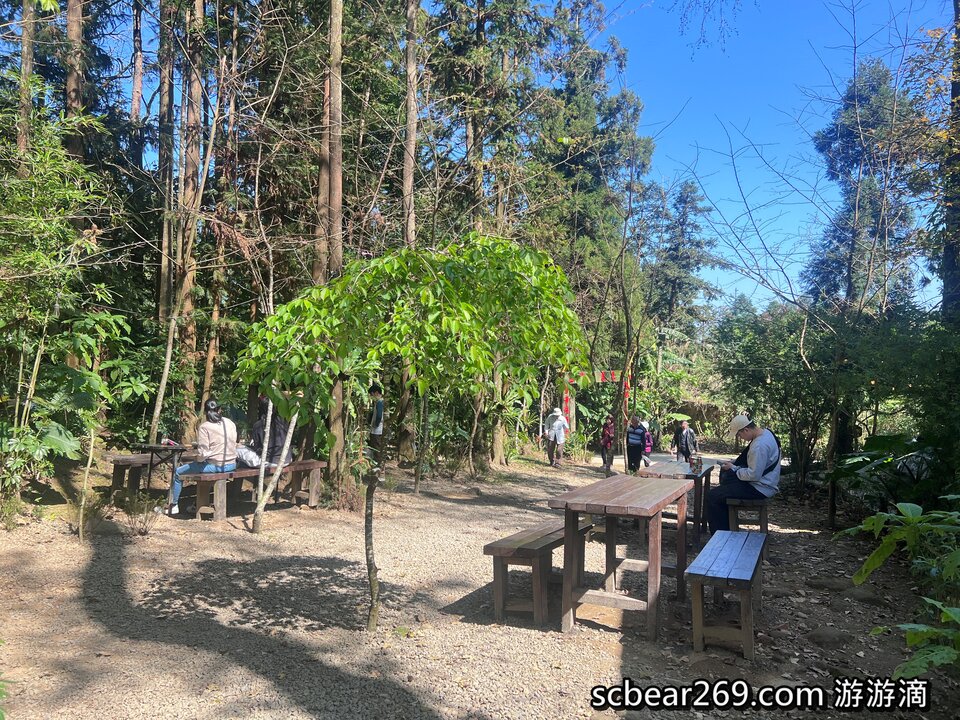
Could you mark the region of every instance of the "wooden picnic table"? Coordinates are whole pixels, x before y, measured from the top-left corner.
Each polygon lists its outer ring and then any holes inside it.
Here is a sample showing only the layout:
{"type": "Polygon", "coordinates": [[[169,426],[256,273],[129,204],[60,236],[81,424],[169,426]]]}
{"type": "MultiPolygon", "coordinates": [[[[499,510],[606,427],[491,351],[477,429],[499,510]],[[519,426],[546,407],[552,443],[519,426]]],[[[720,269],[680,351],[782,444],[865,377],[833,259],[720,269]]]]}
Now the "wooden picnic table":
{"type": "Polygon", "coordinates": [[[691,479],[694,483],[694,498],[692,515],[694,532],[693,540],[695,547],[700,547],[701,533],[707,529],[707,495],[710,489],[711,477],[714,468],[713,464],[705,465],[699,473],[692,471],[688,463],[675,461],[653,462],[649,467],[638,469],[635,474],[639,477],[647,477],[662,478],[666,477],[691,479]]]}
{"type": "MultiPolygon", "coordinates": [[[[162,447],[164,451],[151,451],[135,453],[116,453],[108,454],[106,459],[113,464],[112,483],[112,490],[117,490],[126,486],[128,494],[133,495],[139,492],[142,473],[145,468],[148,472],[147,488],[149,491],[149,477],[153,469],[163,461],[172,461],[171,479],[178,463],[182,460],[190,461],[197,457],[195,451],[184,446],[155,446],[158,448],[162,447]]],[[[152,446],[138,445],[134,448],[144,448],[152,446]]]]}
{"type": "Polygon", "coordinates": [[[694,485],[693,479],[673,477],[636,477],[628,475],[615,475],[586,486],[569,491],[548,501],[548,507],[565,510],[562,630],[567,633],[574,628],[577,605],[587,603],[629,610],[646,611],[648,638],[655,640],[658,632],[658,611],[661,571],[670,569],[663,565],[661,555],[662,510],[675,502],[677,509],[677,564],[675,570],[678,600],[685,598],[684,572],[686,567],[686,494],[694,485]],[[603,590],[575,586],[578,574],[580,548],[577,539],[581,513],[605,517],[605,565],[603,590]],[[619,517],[645,519],[648,524],[648,552],[646,560],[616,557],[619,517]],[[617,593],[616,569],[648,573],[647,601],[617,593]]]}

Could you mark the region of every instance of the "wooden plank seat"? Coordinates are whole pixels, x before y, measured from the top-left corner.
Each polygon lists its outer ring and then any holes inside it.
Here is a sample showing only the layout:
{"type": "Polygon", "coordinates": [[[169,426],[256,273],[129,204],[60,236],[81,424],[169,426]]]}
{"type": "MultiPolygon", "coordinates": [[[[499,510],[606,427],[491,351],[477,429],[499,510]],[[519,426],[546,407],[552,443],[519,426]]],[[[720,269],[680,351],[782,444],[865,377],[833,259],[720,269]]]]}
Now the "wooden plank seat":
{"type": "MultiPolygon", "coordinates": [[[[255,478],[259,476],[259,468],[240,467],[233,471],[220,473],[205,473],[185,474],[181,476],[182,482],[193,481],[197,484],[196,518],[200,519],[203,514],[212,514],[214,520],[222,520],[226,518],[226,511],[228,483],[233,480],[241,480],[247,478],[255,478]]],[[[321,460],[294,461],[283,468],[282,474],[292,474],[294,499],[303,494],[319,499],[319,493],[322,482],[322,470],[328,464],[321,460]],[[303,475],[309,473],[309,493],[299,490],[303,475]]],[[[275,469],[266,468],[265,479],[270,478],[275,469]]],[[[239,484],[235,488],[239,493],[239,484]]]]}
{"type": "MultiPolygon", "coordinates": [[[[534,621],[537,626],[543,626],[547,618],[548,598],[548,586],[552,579],[552,551],[564,544],[564,519],[555,519],[519,532],[483,546],[484,554],[492,556],[494,576],[493,587],[495,621],[502,622],[506,611],[533,611],[534,621]],[[514,603],[507,607],[508,583],[508,569],[510,565],[531,566],[533,586],[533,603],[514,603]]],[[[579,526],[580,560],[577,586],[582,584],[585,537],[594,524],[590,522],[581,522],[579,526]]]]}
{"type": "Polygon", "coordinates": [[[703,651],[705,640],[738,641],[742,644],[744,658],[754,660],[754,609],[761,610],[762,582],[762,569],[761,556],[767,537],[766,533],[733,531],[717,531],[686,571],[692,590],[693,642],[695,651],[703,651]],[[704,599],[703,588],[705,584],[713,586],[715,604],[722,600],[723,590],[737,591],[740,596],[740,628],[722,627],[707,627],[704,623],[704,599]]]}
{"type": "MultiPolygon", "coordinates": [[[[731,531],[739,531],[742,524],[755,524],[747,518],[741,518],[740,512],[758,512],[758,523],[761,533],[769,534],[768,521],[768,507],[770,503],[770,498],[754,499],[747,499],[727,498],[729,526],[731,531]]],[[[764,543],[763,558],[767,558],[767,544],[764,543]]]]}

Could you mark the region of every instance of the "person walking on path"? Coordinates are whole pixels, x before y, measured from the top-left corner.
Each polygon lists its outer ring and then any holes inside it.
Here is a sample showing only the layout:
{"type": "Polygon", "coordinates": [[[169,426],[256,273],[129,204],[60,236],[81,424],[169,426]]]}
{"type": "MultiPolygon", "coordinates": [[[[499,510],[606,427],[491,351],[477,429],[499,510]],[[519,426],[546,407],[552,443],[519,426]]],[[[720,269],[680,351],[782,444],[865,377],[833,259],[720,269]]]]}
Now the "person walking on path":
{"type": "Polygon", "coordinates": [[[781,449],[778,438],[768,429],[757,426],[748,416],[740,414],[732,419],[727,432],[728,436],[747,441],[748,445],[734,461],[722,463],[718,486],[710,490],[707,497],[708,517],[711,533],[730,529],[727,504],[727,498],[748,499],[760,499],[772,497],[778,492],[780,476],[781,449]]]}
{"type": "Polygon", "coordinates": [[[554,453],[556,445],[553,440],[553,426],[557,419],[563,415],[559,408],[554,408],[546,417],[542,426],[542,434],[541,438],[544,444],[548,459],[548,464],[552,466],[554,463],[554,453]]]}
{"type": "Polygon", "coordinates": [[[563,456],[563,447],[566,435],[570,428],[567,420],[559,409],[555,409],[554,413],[558,416],[551,428],[548,441],[548,453],[551,459],[551,465],[554,467],[559,467],[563,456]]]}
{"type": "Polygon", "coordinates": [[[627,428],[626,440],[627,442],[627,455],[628,471],[633,472],[639,469],[641,463],[646,461],[643,457],[644,451],[646,447],[647,430],[642,426],[637,415],[633,415],[627,428]]]}
{"type": "Polygon", "coordinates": [[[615,425],[613,415],[608,415],[604,424],[601,430],[600,447],[603,466],[605,470],[610,471],[612,468],[612,464],[614,456],[615,438],[615,425]]]}
{"type": "Polygon", "coordinates": [[[373,383],[369,390],[372,403],[369,415],[369,443],[373,453],[373,459],[378,472],[381,472],[384,459],[384,404],[382,388],[379,384],[373,383]]]}
{"type": "Polygon", "coordinates": [[[645,432],[645,438],[642,456],[645,467],[649,467],[651,463],[651,457],[653,445],[653,436],[649,428],[649,423],[645,421],[641,421],[641,425],[645,432]]]}
{"type": "Polygon", "coordinates": [[[683,461],[689,463],[690,456],[698,452],[698,446],[695,432],[689,425],[688,420],[683,420],[675,432],[670,447],[670,452],[676,452],[676,457],[677,461],[683,461]]]}

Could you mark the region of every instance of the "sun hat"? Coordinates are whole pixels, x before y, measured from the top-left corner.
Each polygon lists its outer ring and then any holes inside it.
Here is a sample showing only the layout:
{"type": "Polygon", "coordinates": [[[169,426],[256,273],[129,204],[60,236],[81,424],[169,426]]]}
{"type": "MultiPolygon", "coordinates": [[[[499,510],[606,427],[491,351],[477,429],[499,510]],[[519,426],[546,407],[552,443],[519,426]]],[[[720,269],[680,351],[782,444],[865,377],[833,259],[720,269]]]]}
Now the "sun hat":
{"type": "Polygon", "coordinates": [[[554,408],[551,413],[551,414],[556,415],[562,415],[562,411],[558,408],[554,408]]]}
{"type": "Polygon", "coordinates": [[[727,436],[731,439],[735,439],[737,433],[754,422],[745,414],[737,414],[731,421],[727,430],[727,436]]]}
{"type": "Polygon", "coordinates": [[[641,421],[640,424],[645,430],[649,430],[649,423],[645,421],[641,421]]]}

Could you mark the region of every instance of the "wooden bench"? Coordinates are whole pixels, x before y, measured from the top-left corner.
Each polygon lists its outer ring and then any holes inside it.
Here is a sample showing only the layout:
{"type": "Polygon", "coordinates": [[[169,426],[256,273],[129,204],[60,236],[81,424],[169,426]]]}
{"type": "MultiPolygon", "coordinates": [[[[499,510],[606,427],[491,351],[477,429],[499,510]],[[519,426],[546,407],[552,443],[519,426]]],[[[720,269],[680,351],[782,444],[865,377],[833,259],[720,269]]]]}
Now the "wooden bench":
{"type": "MultiPolygon", "coordinates": [[[[756,499],[747,499],[727,498],[729,526],[731,531],[738,531],[743,523],[754,524],[751,520],[745,518],[741,521],[740,512],[757,512],[760,531],[765,534],[769,534],[768,523],[768,507],[770,503],[770,498],[756,499]]],[[[763,559],[767,558],[767,544],[764,544],[763,559]]]]}
{"type": "MultiPolygon", "coordinates": [[[[259,477],[259,468],[240,467],[232,472],[184,474],[180,479],[185,482],[189,480],[195,482],[197,487],[196,510],[196,518],[201,519],[202,514],[212,514],[214,520],[222,520],[226,518],[227,495],[227,484],[232,480],[259,477]]],[[[283,469],[281,474],[293,474],[293,496],[295,501],[299,496],[304,496],[313,501],[313,507],[317,504],[322,483],[322,470],[328,463],[320,460],[308,460],[289,463],[283,469]],[[301,491],[302,476],[309,472],[309,491],[301,491]]],[[[275,470],[268,467],[265,471],[265,481],[270,478],[275,470]]]]}
{"type": "Polygon", "coordinates": [[[754,608],[761,610],[762,582],[762,569],[761,556],[767,537],[765,533],[751,532],[717,531],[685,572],[692,586],[693,642],[695,651],[703,651],[705,640],[738,641],[742,644],[744,658],[754,660],[754,608]],[[723,590],[734,590],[740,593],[740,628],[706,627],[704,623],[704,601],[703,588],[705,584],[713,585],[715,604],[722,600],[723,590]]]}
{"type": "MultiPolygon", "coordinates": [[[[532,571],[533,591],[532,610],[536,626],[543,626],[547,618],[548,596],[547,592],[552,570],[552,551],[564,544],[564,523],[562,519],[546,521],[537,526],[485,545],[483,549],[484,554],[493,556],[494,579],[493,583],[494,611],[496,622],[502,622],[506,610],[517,611],[527,611],[531,609],[531,603],[515,603],[508,608],[506,602],[508,591],[508,565],[519,565],[530,566],[532,571]]],[[[585,537],[594,524],[582,521],[579,526],[580,552],[580,565],[578,569],[578,586],[582,584],[585,537]]],[[[563,574],[559,574],[561,583],[563,574]]]]}

